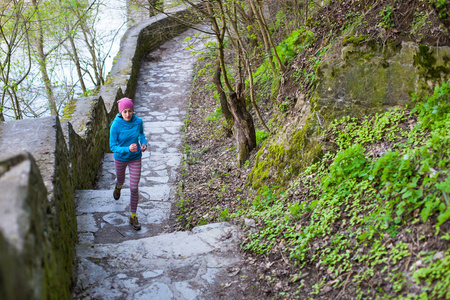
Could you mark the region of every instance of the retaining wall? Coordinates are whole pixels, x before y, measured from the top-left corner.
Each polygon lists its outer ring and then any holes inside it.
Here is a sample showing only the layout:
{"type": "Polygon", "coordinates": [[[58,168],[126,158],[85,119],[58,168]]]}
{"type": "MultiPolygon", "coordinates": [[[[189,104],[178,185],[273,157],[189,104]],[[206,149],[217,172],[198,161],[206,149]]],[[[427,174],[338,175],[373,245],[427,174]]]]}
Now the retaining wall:
{"type": "Polygon", "coordinates": [[[187,29],[187,23],[196,20],[195,14],[184,7],[178,7],[166,12],[177,19],[170,18],[166,15],[159,15],[130,28],[122,39],[120,49],[106,83],[95,96],[77,99],[68,104],[60,121],[57,117],[0,122],[0,299],[72,299],[71,290],[75,279],[77,230],[74,191],[78,189],[87,189],[92,188],[104,153],[109,151],[109,124],[117,113],[117,100],[125,96],[133,98],[135,91],[140,62],[143,57],[169,39],[187,29]]]}

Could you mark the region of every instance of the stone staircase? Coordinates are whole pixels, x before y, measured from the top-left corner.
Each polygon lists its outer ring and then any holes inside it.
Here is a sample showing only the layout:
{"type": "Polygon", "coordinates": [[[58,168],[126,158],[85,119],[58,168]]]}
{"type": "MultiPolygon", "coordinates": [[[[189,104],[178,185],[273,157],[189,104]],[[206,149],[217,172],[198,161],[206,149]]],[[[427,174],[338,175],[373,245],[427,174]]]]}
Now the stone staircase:
{"type": "Polygon", "coordinates": [[[112,196],[115,177],[112,153],[105,154],[98,176],[98,181],[95,190],[77,190],[76,197],[79,243],[77,247],[78,269],[78,279],[74,294],[74,299],[224,299],[225,293],[217,291],[230,284],[231,276],[237,274],[241,260],[237,245],[239,237],[237,228],[226,223],[212,224],[198,227],[188,232],[172,232],[174,221],[172,210],[177,189],[176,181],[183,155],[181,149],[182,140],[181,129],[184,123],[195,58],[182,43],[184,39],[195,34],[195,30],[188,30],[149,54],[141,64],[136,94],[134,98],[136,114],[143,119],[149,149],[144,153],[140,186],[140,196],[137,214],[142,227],[141,231],[134,231],[128,222],[129,210],[129,191],[128,174],[120,199],[116,201],[112,196]]]}

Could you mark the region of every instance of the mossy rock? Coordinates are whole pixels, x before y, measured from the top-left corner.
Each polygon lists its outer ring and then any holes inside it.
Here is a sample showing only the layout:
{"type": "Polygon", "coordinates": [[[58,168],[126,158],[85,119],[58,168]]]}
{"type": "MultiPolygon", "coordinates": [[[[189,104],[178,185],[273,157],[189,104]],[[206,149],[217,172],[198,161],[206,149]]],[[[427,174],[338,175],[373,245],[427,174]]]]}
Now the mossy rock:
{"type": "Polygon", "coordinates": [[[364,42],[368,39],[368,35],[355,35],[357,36],[351,35],[347,35],[345,36],[344,37],[342,43],[344,46],[350,44],[354,44],[358,45],[364,42]]]}
{"type": "Polygon", "coordinates": [[[76,109],[76,99],[72,99],[65,105],[62,116],[61,117],[61,121],[71,121],[72,117],[73,114],[76,109]]]}
{"type": "Polygon", "coordinates": [[[450,50],[446,51],[440,51],[439,55],[429,47],[425,45],[419,45],[417,53],[413,56],[414,65],[417,69],[419,76],[423,78],[422,87],[432,86],[436,86],[443,82],[448,80],[450,72],[450,50]]]}
{"type": "Polygon", "coordinates": [[[449,78],[450,68],[450,47],[431,48],[411,43],[376,45],[373,41],[353,43],[343,41],[344,45],[335,45],[324,58],[324,62],[320,68],[320,77],[315,100],[319,108],[328,107],[336,111],[336,115],[349,115],[357,117],[384,111],[397,107],[404,107],[411,104],[411,94],[427,95],[438,85],[449,78]]]}
{"type": "Polygon", "coordinates": [[[313,118],[309,118],[301,129],[289,134],[283,133],[271,139],[272,143],[267,142],[265,147],[261,148],[257,155],[255,164],[248,177],[248,181],[254,189],[258,189],[265,185],[276,185],[281,187],[286,186],[293,177],[297,175],[308,166],[321,158],[323,154],[322,147],[319,143],[316,137],[320,131],[317,123],[313,118]],[[275,143],[274,140],[278,140],[280,143],[275,143]]]}

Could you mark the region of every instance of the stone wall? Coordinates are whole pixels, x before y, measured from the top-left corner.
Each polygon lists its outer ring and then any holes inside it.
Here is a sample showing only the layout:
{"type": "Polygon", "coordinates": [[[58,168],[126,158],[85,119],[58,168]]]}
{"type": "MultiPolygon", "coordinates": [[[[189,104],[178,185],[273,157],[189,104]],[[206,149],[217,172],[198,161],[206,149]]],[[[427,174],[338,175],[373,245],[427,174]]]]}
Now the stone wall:
{"type": "Polygon", "coordinates": [[[76,206],[74,195],[74,190],[92,188],[104,153],[108,151],[109,125],[117,113],[117,100],[124,96],[133,98],[135,91],[140,61],[152,50],[158,47],[165,41],[187,29],[187,21],[195,21],[195,14],[184,7],[179,7],[166,12],[177,19],[162,15],[158,15],[129,29],[121,41],[121,47],[105,85],[99,90],[97,96],[76,99],[67,105],[61,120],[55,117],[5,122],[0,123],[0,299],[70,299],[76,272],[76,260],[75,245],[77,241],[76,206]]]}
{"type": "MultiPolygon", "coordinates": [[[[68,150],[58,118],[54,117],[6,122],[0,124],[0,148],[2,152],[0,159],[0,200],[0,234],[13,246],[11,250],[16,256],[13,260],[17,260],[23,268],[4,269],[4,264],[0,266],[0,272],[5,275],[18,272],[17,276],[24,278],[24,282],[18,284],[24,286],[20,289],[26,294],[47,298],[56,298],[65,299],[70,298],[70,288],[75,269],[76,259],[74,245],[77,239],[77,234],[73,186],[71,180],[68,150]],[[62,289],[58,287],[67,287],[62,289]]],[[[8,278],[2,275],[0,279],[8,278]]],[[[8,289],[12,285],[5,285],[8,289]]],[[[0,293],[0,299],[4,298],[0,293]]]]}
{"type": "Polygon", "coordinates": [[[0,226],[1,231],[0,238],[0,299],[29,299],[44,298],[47,292],[43,284],[46,275],[43,266],[53,267],[48,254],[52,253],[49,235],[44,233],[48,230],[52,230],[46,217],[51,204],[47,201],[47,191],[41,178],[39,170],[31,154],[23,153],[0,156],[0,188],[2,192],[0,199],[0,213],[1,217],[0,226]]]}

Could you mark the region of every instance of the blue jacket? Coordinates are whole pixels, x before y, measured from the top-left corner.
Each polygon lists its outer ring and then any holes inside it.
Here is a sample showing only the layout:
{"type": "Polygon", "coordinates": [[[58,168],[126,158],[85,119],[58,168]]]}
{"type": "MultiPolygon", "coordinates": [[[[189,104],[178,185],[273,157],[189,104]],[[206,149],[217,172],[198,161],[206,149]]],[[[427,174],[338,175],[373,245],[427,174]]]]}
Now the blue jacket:
{"type": "Polygon", "coordinates": [[[130,121],[125,121],[119,112],[114,120],[110,125],[110,149],[114,154],[114,159],[122,161],[129,161],[136,160],[142,157],[142,153],[141,149],[140,149],[142,145],[147,145],[147,141],[144,132],[143,127],[143,123],[142,119],[134,115],[130,121]],[[138,151],[134,152],[129,152],[129,146],[135,142],[138,146],[138,151]]]}

